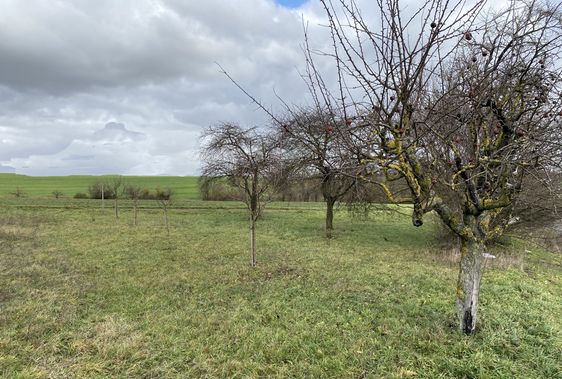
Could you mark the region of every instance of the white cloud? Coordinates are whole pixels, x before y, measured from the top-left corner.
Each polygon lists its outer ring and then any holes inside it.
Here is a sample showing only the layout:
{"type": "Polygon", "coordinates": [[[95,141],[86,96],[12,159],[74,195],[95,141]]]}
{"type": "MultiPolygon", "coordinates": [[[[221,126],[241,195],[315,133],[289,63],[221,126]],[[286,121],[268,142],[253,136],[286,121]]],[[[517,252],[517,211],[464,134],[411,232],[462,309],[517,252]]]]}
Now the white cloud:
{"type": "MultiPolygon", "coordinates": [[[[331,45],[327,29],[317,24],[326,24],[324,11],[318,1],[308,1],[294,9],[281,6],[270,0],[215,0],[195,1],[173,0],[55,0],[3,0],[0,22],[0,160],[32,175],[56,175],[69,172],[100,174],[128,172],[138,174],[196,174],[198,165],[194,159],[198,134],[202,127],[221,121],[230,121],[251,125],[267,122],[267,116],[221,73],[216,61],[246,90],[275,111],[280,105],[275,93],[289,102],[302,102],[309,92],[298,71],[304,72],[303,45],[303,21],[308,24],[310,42],[313,48],[329,52],[331,45]],[[89,145],[92,134],[111,121],[121,122],[129,129],[145,134],[147,140],[118,145],[97,144],[95,149],[89,145]]],[[[360,0],[360,6],[367,11],[372,2],[360,0]]],[[[319,61],[323,70],[334,65],[319,61]]]]}
{"type": "Polygon", "coordinates": [[[120,174],[143,175],[160,175],[164,174],[179,175],[195,175],[195,167],[186,163],[183,158],[161,155],[155,156],[149,153],[153,141],[146,134],[129,130],[121,123],[110,122],[102,129],[95,132],[87,138],[74,140],[67,148],[60,152],[50,155],[32,155],[27,158],[13,158],[9,161],[2,162],[3,165],[15,168],[15,173],[35,176],[50,175],[120,174]]]}
{"type": "Polygon", "coordinates": [[[272,89],[290,100],[302,98],[307,91],[295,67],[303,64],[300,46],[302,38],[301,12],[282,7],[269,0],[225,0],[189,1],[171,0],[79,1],[3,0],[0,15],[0,105],[0,159],[32,175],[57,175],[64,172],[105,173],[122,168],[138,174],[159,172],[196,174],[197,164],[193,159],[198,134],[202,127],[226,120],[249,124],[265,122],[267,117],[221,73],[215,62],[220,63],[243,87],[270,106],[277,103],[272,89]],[[145,133],[148,141],[126,147],[105,145],[105,149],[83,145],[95,131],[113,119],[123,123],[130,129],[145,133]],[[110,166],[109,160],[121,160],[122,164],[110,166]],[[96,155],[91,159],[70,159],[89,155],[96,155]]]}

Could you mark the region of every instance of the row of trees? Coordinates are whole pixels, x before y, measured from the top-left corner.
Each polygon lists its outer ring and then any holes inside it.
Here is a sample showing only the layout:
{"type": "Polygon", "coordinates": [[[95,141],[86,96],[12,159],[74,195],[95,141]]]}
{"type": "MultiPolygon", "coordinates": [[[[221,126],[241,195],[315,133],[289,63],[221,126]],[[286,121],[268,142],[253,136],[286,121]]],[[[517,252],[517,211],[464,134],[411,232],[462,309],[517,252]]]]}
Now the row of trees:
{"type": "Polygon", "coordinates": [[[285,122],[281,131],[273,125],[268,128],[244,128],[234,123],[222,123],[206,128],[201,136],[201,158],[204,164],[200,181],[200,188],[210,197],[214,188],[218,188],[224,193],[224,184],[232,188],[227,193],[231,198],[245,202],[249,211],[251,238],[251,263],[256,266],[255,243],[255,235],[256,223],[267,203],[276,200],[281,200],[288,189],[297,188],[303,183],[317,183],[326,205],[325,231],[329,239],[333,229],[334,205],[347,194],[349,203],[361,201],[368,202],[374,201],[372,194],[363,188],[364,184],[358,180],[358,169],[359,155],[346,149],[340,139],[345,135],[325,126],[328,115],[324,112],[317,112],[312,109],[299,109],[299,117],[285,122]]]}
{"type": "Polygon", "coordinates": [[[461,258],[457,289],[456,315],[460,330],[468,335],[475,330],[483,257],[489,242],[517,224],[518,216],[552,216],[560,202],[560,182],[562,151],[562,68],[559,62],[562,49],[562,19],[560,3],[547,0],[510,0],[502,11],[486,10],[485,0],[475,1],[468,9],[464,1],[425,0],[416,11],[402,6],[398,0],[376,0],[376,19],[366,19],[353,0],[321,1],[326,13],[334,50],[318,53],[305,44],[306,72],[303,76],[309,85],[311,103],[303,108],[282,102],[283,112],[275,114],[248,94],[272,119],[268,134],[226,123],[206,130],[203,145],[204,177],[227,178],[245,194],[254,227],[259,208],[257,200],[287,182],[288,178],[317,174],[322,178],[324,198],[328,206],[327,231],[331,204],[360,182],[378,186],[394,204],[412,204],[412,224],[421,227],[425,213],[436,212],[446,227],[461,240],[461,258]],[[315,60],[332,58],[336,83],[317,68],[315,60]],[[542,193],[544,197],[537,200],[536,193],[542,193]]]}
{"type": "Polygon", "coordinates": [[[153,193],[142,184],[129,182],[125,181],[121,175],[108,181],[99,180],[91,184],[88,188],[88,192],[92,199],[102,199],[102,213],[105,213],[105,199],[114,199],[114,204],[115,218],[119,219],[118,204],[119,193],[133,200],[133,224],[137,227],[138,219],[138,210],[137,203],[139,199],[143,199],[156,200],[159,206],[164,212],[165,227],[167,237],[169,234],[168,211],[172,205],[174,192],[171,188],[163,190],[158,185],[153,193]]]}

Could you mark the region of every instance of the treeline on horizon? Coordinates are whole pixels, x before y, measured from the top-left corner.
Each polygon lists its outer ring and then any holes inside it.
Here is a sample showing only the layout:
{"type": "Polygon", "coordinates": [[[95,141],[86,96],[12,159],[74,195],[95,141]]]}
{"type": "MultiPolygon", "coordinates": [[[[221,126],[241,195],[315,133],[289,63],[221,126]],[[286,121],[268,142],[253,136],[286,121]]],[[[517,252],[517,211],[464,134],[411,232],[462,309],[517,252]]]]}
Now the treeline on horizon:
{"type": "MultiPolygon", "coordinates": [[[[61,197],[67,197],[101,199],[101,181],[105,180],[108,184],[119,175],[94,176],[86,175],[58,176],[46,176],[36,177],[11,173],[9,174],[0,174],[0,195],[12,196],[18,187],[23,191],[23,196],[53,197],[53,191],[58,189],[61,197]]],[[[198,176],[123,176],[124,181],[140,185],[142,188],[140,200],[155,200],[158,192],[169,188],[173,190],[175,198],[211,201],[238,201],[241,195],[238,188],[229,185],[225,182],[215,182],[211,185],[205,182],[198,176]]],[[[289,185],[282,189],[275,195],[274,200],[284,202],[323,202],[320,178],[295,178],[289,185]]],[[[375,186],[352,190],[340,201],[344,203],[355,202],[360,198],[360,202],[373,203],[387,203],[388,201],[380,189],[375,186]]],[[[106,199],[115,198],[107,186],[104,190],[106,199]]]]}

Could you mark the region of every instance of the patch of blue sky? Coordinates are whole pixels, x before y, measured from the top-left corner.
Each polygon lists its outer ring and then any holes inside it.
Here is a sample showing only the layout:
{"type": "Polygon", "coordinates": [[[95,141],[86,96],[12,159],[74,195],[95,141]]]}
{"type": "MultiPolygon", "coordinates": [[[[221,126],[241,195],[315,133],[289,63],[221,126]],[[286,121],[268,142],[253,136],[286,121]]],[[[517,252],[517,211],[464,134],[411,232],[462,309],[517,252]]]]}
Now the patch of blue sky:
{"type": "Polygon", "coordinates": [[[283,6],[287,8],[297,8],[303,4],[307,2],[307,0],[275,0],[276,3],[283,6]]]}

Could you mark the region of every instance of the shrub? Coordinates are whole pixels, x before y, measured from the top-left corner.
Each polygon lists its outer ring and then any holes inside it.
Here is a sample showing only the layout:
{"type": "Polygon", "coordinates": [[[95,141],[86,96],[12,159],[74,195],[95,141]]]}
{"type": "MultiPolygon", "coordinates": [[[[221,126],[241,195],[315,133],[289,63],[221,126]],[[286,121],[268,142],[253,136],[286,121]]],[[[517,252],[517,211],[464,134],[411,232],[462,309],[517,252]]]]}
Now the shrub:
{"type": "Polygon", "coordinates": [[[139,198],[139,199],[146,200],[154,200],[156,199],[156,195],[150,192],[152,191],[148,188],[144,188],[140,191],[139,198]]]}
{"type": "Polygon", "coordinates": [[[203,197],[203,200],[220,201],[231,201],[239,198],[239,193],[238,189],[232,186],[229,186],[226,182],[218,180],[216,181],[207,181],[200,179],[199,184],[201,193],[203,197]]]}
{"type": "Polygon", "coordinates": [[[139,195],[139,199],[146,200],[169,200],[170,196],[173,194],[173,190],[169,189],[163,190],[160,185],[157,185],[154,192],[152,191],[148,188],[144,188],[141,190],[139,195]]]}
{"type": "Polygon", "coordinates": [[[90,197],[86,194],[82,193],[76,193],[74,196],[75,199],[87,199],[90,197]]]}
{"type": "MultiPolygon", "coordinates": [[[[88,192],[90,196],[91,199],[101,199],[102,197],[102,181],[98,180],[88,187],[88,192]]],[[[105,199],[113,199],[115,196],[113,189],[109,187],[108,183],[105,183],[103,190],[105,199]]]]}

